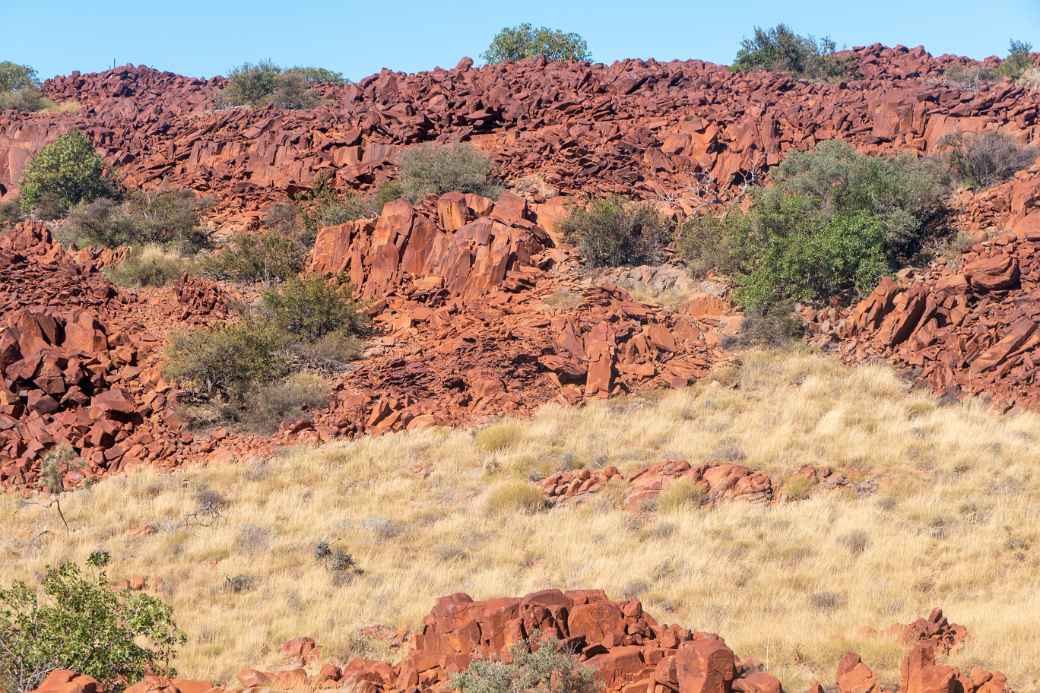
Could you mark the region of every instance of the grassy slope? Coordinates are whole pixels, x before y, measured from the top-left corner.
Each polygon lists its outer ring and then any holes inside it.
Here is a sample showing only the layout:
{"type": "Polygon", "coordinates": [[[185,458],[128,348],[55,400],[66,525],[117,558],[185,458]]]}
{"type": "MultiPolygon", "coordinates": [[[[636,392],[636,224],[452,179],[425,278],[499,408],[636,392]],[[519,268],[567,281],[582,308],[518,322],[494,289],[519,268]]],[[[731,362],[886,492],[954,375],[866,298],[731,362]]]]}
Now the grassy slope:
{"type": "Polygon", "coordinates": [[[54,512],[0,497],[0,556],[7,576],[27,577],[45,565],[104,548],[112,553],[114,578],[157,574],[191,640],[178,665],[184,674],[229,679],[241,666],[274,662],[277,644],[296,635],[313,635],[331,656],[369,647],[354,631],[370,623],[416,626],[437,596],[463,590],[477,597],[518,594],[547,586],[605,588],[611,596],[638,595],[659,620],[720,632],[739,654],[759,658],[794,691],[816,677],[832,682],[839,655],[855,648],[890,681],[897,680],[899,645],[866,629],[908,622],[938,604],[975,637],[954,663],[980,662],[1008,673],[1014,686],[1029,690],[1040,683],[1040,634],[1034,624],[1040,609],[1038,538],[1040,478],[1035,470],[1040,419],[1031,415],[1000,417],[971,404],[942,407],[924,393],[911,393],[888,369],[872,366],[849,370],[824,357],[800,352],[747,354],[743,366],[718,373],[716,380],[656,398],[613,401],[580,409],[546,408],[532,420],[498,425],[490,432],[427,430],[288,454],[266,462],[188,468],[167,476],[148,471],[111,479],[66,497],[63,506],[74,532],[67,536],[54,512]],[[806,463],[833,465],[880,482],[877,493],[860,497],[850,490],[822,491],[805,501],[767,508],[731,502],[719,508],[635,516],[618,509],[606,492],[587,505],[528,514],[518,511],[490,512],[486,499],[497,484],[570,465],[616,463],[624,472],[677,454],[694,461],[745,456],[744,463],[780,477],[806,463]],[[352,580],[337,577],[314,560],[314,545],[323,539],[352,553],[365,572],[352,580]],[[199,489],[214,489],[229,501],[222,520],[209,528],[183,522],[196,508],[199,489]],[[254,576],[254,588],[237,594],[224,588],[226,576],[254,576]],[[150,522],[160,531],[136,537],[132,530],[150,522]]]}

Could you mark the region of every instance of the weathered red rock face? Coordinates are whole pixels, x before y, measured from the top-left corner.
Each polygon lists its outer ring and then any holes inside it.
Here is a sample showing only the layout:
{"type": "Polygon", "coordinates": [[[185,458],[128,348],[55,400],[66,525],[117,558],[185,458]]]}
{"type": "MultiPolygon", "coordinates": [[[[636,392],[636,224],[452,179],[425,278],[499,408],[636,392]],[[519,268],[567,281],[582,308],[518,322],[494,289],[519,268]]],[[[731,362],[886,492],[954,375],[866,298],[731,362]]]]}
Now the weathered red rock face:
{"type": "Polygon", "coordinates": [[[1038,285],[1040,281],[1040,229],[1006,233],[976,245],[962,255],[957,270],[940,263],[902,281],[885,278],[870,295],[843,315],[832,308],[810,316],[822,342],[833,344],[844,359],[854,363],[879,355],[912,370],[915,378],[940,393],[984,395],[1007,408],[1018,407],[1035,408],[1040,402],[1040,387],[1035,378],[1036,347],[1040,345],[1038,285]]]}
{"type": "Polygon", "coordinates": [[[1034,140],[1038,96],[1006,82],[969,92],[945,85],[940,78],[944,67],[967,61],[953,57],[932,58],[923,50],[872,46],[853,51],[865,79],[834,85],[808,83],[765,72],[736,74],[721,66],[695,61],[662,63],[632,59],[607,66],[530,61],[475,69],[465,61],[454,69],[408,74],[385,71],[344,87],[322,87],[329,105],[310,111],[206,110],[223,81],[194,80],[145,68],[126,67],[94,75],[72,75],[47,82],[44,90],[55,100],[78,100],[84,106],[76,113],[0,117],[0,197],[14,193],[24,164],[42,145],[73,127],[85,131],[132,187],[184,186],[219,198],[218,216],[255,219],[263,206],[291,191],[310,186],[319,175],[333,174],[340,187],[367,187],[392,173],[401,148],[419,142],[471,139],[495,155],[499,172],[506,180],[539,172],[548,183],[566,192],[616,191],[649,198],[667,198],[686,208],[715,195],[728,196],[727,188],[780,161],[789,150],[809,148],[822,139],[844,139],[868,150],[931,150],[946,133],[1001,126],[1034,140]]]}
{"type": "Polygon", "coordinates": [[[707,338],[714,324],[640,303],[618,288],[583,286],[573,251],[555,247],[519,198],[506,194],[497,201],[448,193],[435,203],[416,210],[404,200],[388,205],[377,222],[361,221],[321,230],[312,256],[311,271],[348,274],[364,296],[377,299],[372,310],[385,335],[376,340],[376,353],[339,379],[336,403],[330,412],[315,416],[314,426],[320,438],[474,420],[506,413],[528,413],[552,399],[570,403],[649,388],[685,385],[704,375],[719,355],[707,338]],[[567,292],[575,301],[568,307],[554,307],[550,297],[567,292]]]}

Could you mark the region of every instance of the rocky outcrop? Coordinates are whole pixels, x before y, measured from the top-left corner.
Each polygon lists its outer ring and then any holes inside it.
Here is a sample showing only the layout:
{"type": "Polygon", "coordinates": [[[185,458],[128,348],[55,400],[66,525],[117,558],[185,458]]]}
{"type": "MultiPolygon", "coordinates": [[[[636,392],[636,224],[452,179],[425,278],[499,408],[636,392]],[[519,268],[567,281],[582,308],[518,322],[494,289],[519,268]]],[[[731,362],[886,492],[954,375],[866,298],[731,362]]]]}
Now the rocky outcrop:
{"type": "Polygon", "coordinates": [[[907,273],[901,281],[887,278],[865,299],[845,313],[832,309],[806,314],[816,329],[818,342],[833,345],[846,361],[857,362],[880,356],[910,370],[916,380],[932,387],[937,393],[984,395],[1006,408],[1018,407],[1033,408],[1040,404],[1040,388],[1034,376],[1040,314],[1040,295],[1037,287],[1040,280],[1040,229],[1006,233],[971,247],[952,268],[945,263],[936,263],[918,275],[907,273]]]}
{"type": "Polygon", "coordinates": [[[494,155],[498,174],[508,180],[537,173],[551,186],[565,192],[614,192],[670,201],[687,210],[729,194],[795,149],[805,149],[824,139],[843,139],[870,151],[932,151],[946,133],[1001,127],[1033,140],[1039,101],[1034,93],[1005,81],[968,92],[942,80],[944,68],[969,61],[952,57],[932,58],[924,50],[875,46],[858,48],[851,53],[863,78],[832,85],[806,82],[767,72],[731,73],[726,67],[698,61],[668,62],[629,60],[608,65],[529,61],[476,68],[464,61],[453,69],[407,74],[383,71],[351,85],[320,88],[325,105],[309,111],[278,111],[271,108],[211,110],[222,80],[197,80],[130,66],[92,75],[75,74],[49,81],[44,89],[52,99],[79,101],[79,111],[60,114],[6,115],[0,120],[0,197],[14,194],[25,163],[44,144],[73,127],[85,131],[132,188],[183,187],[210,194],[218,199],[217,218],[255,221],[265,205],[331,175],[341,188],[366,188],[393,174],[402,148],[420,142],[470,139],[494,155]]]}

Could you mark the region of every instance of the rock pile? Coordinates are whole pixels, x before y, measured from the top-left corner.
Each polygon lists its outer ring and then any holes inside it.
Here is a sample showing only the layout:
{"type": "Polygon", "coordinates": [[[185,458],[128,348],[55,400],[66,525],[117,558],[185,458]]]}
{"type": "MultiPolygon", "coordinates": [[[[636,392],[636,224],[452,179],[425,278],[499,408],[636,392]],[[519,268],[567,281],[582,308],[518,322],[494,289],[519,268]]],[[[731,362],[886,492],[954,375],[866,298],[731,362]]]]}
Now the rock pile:
{"type": "Polygon", "coordinates": [[[719,355],[707,338],[714,325],[687,315],[679,315],[635,301],[620,288],[583,286],[574,252],[554,246],[522,199],[505,193],[498,201],[447,193],[431,207],[416,209],[403,200],[386,206],[377,222],[360,221],[321,230],[312,257],[311,270],[323,273],[346,273],[366,297],[379,298],[371,309],[384,333],[370,357],[339,379],[333,411],[315,418],[321,438],[473,420],[508,413],[527,413],[551,399],[570,403],[653,387],[685,385],[704,375],[719,355]],[[551,300],[564,292],[575,301],[560,307],[551,300]]]}
{"type": "Polygon", "coordinates": [[[124,67],[93,75],[71,75],[48,81],[44,91],[55,100],[76,100],[84,106],[71,114],[6,115],[0,119],[0,198],[14,193],[26,161],[42,146],[70,128],[83,129],[133,188],[184,187],[214,195],[219,202],[218,217],[256,220],[265,204],[312,185],[318,177],[332,175],[340,187],[366,188],[393,174],[402,148],[420,142],[471,139],[496,157],[498,174],[508,180],[536,173],[563,192],[617,192],[670,201],[687,209],[722,196],[779,162],[790,149],[807,149],[821,139],[844,139],[864,149],[930,151],[951,131],[1003,127],[1033,139],[1040,97],[1007,81],[966,91],[942,79],[943,69],[967,62],[954,57],[932,58],[921,48],[869,46],[851,51],[863,77],[835,85],[805,82],[766,72],[732,73],[725,67],[702,62],[621,61],[608,66],[531,61],[474,68],[468,60],[451,69],[409,74],[384,71],[347,86],[320,88],[326,105],[308,112],[249,109],[207,110],[223,81],[194,80],[145,68],[124,67]]]}
{"type": "Polygon", "coordinates": [[[1019,230],[977,244],[962,255],[956,268],[937,262],[917,276],[906,276],[901,282],[886,278],[871,294],[845,314],[832,309],[807,314],[819,336],[818,341],[835,345],[843,358],[853,363],[880,356],[909,369],[917,380],[932,387],[937,393],[983,395],[1007,408],[1033,408],[1040,404],[1040,389],[1036,377],[1036,347],[1040,344],[1038,286],[1040,275],[1040,230],[1019,230]]]}
{"type": "MultiPolygon", "coordinates": [[[[532,647],[549,638],[557,640],[585,667],[592,669],[605,693],[783,693],[781,682],[750,658],[740,659],[718,635],[660,623],[644,611],[639,600],[611,601],[601,590],[546,590],[522,596],[476,601],[462,593],[441,597],[412,638],[410,651],[397,664],[360,658],[321,664],[320,650],[312,638],[296,638],[281,647],[288,666],[274,672],[247,668],[237,673],[238,685],[216,688],[210,682],[148,677],[127,689],[133,693],[199,693],[228,691],[347,689],[363,693],[450,692],[453,676],[467,669],[476,658],[509,661],[512,647],[532,647]]],[[[935,646],[929,641],[914,642],[901,663],[901,685],[895,690],[880,684],[874,671],[855,653],[847,653],[837,666],[836,693],[1012,693],[1003,674],[976,667],[966,672],[936,662],[935,646]]],[[[63,670],[52,672],[35,693],[98,693],[98,681],[63,670]]],[[[808,693],[824,693],[825,689],[817,682],[808,693]]]]}

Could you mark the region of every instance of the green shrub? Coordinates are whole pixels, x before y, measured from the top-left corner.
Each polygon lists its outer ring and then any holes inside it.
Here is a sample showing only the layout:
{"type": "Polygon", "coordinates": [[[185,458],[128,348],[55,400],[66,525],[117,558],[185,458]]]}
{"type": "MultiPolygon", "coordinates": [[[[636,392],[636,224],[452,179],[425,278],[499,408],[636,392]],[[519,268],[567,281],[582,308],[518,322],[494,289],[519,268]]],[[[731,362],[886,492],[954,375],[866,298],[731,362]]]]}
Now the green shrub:
{"type": "Polygon", "coordinates": [[[656,262],[667,239],[667,222],[652,205],[643,203],[629,203],[617,195],[592,201],[586,208],[573,208],[563,223],[562,228],[566,239],[577,246],[586,263],[594,267],[632,265],[656,262]]]}
{"type": "Polygon", "coordinates": [[[363,334],[368,328],[368,320],[362,315],[360,304],[354,300],[351,285],[344,279],[329,281],[319,275],[305,278],[294,277],[289,279],[280,287],[267,291],[263,296],[264,310],[273,326],[307,342],[314,342],[334,332],[341,332],[351,335],[363,334]]]}
{"type": "Polygon", "coordinates": [[[208,396],[236,404],[241,403],[256,386],[274,382],[288,374],[289,363],[284,351],[286,339],[284,334],[271,326],[248,320],[237,323],[172,335],[166,353],[165,376],[171,380],[189,383],[208,396]]]}
{"type": "Polygon", "coordinates": [[[454,191],[479,194],[489,197],[497,197],[501,189],[491,181],[491,160],[469,144],[459,144],[448,146],[425,144],[407,149],[401,159],[400,195],[414,202],[432,194],[437,195],[454,191]]]}
{"type": "Polygon", "coordinates": [[[319,67],[309,67],[297,66],[284,71],[284,75],[298,76],[309,84],[327,84],[342,85],[346,83],[342,73],[319,67]]]}
{"type": "Polygon", "coordinates": [[[562,643],[552,638],[539,644],[540,634],[536,631],[529,640],[516,643],[510,650],[510,663],[491,659],[474,659],[466,671],[453,677],[452,686],[463,693],[526,693],[532,691],[543,693],[597,693],[602,690],[593,670],[581,665],[572,654],[566,651],[562,643]]]}
{"type": "Polygon", "coordinates": [[[945,69],[943,74],[946,81],[963,89],[977,91],[983,86],[994,82],[999,78],[996,70],[974,63],[955,65],[945,69]]]}
{"type": "Polygon", "coordinates": [[[854,59],[844,59],[835,55],[835,43],[828,38],[818,39],[811,36],[801,36],[794,33],[786,24],[780,24],[767,30],[755,26],[753,38],[743,40],[731,68],[736,71],[746,71],[760,69],[789,73],[810,79],[837,79],[851,76],[854,72],[854,59]]]}
{"type": "Polygon", "coordinates": [[[278,108],[293,109],[302,109],[313,108],[319,104],[319,97],[311,91],[311,86],[325,79],[342,78],[336,73],[318,68],[296,68],[285,70],[269,61],[262,61],[256,64],[246,63],[232,70],[220,95],[220,102],[232,106],[262,106],[271,105],[278,108]]]}
{"type": "Polygon", "coordinates": [[[384,181],[376,190],[374,196],[373,206],[377,213],[381,213],[384,206],[391,201],[402,198],[404,195],[403,185],[398,181],[384,181]]]}
{"type": "Polygon", "coordinates": [[[940,143],[947,148],[946,157],[952,171],[965,184],[973,188],[989,186],[1011,178],[1018,171],[1031,165],[1036,159],[1038,152],[1036,148],[1022,143],[1008,134],[998,131],[988,131],[981,133],[970,135],[958,133],[945,137],[940,143]]]}
{"type": "MultiPolygon", "coordinates": [[[[186,638],[174,622],[171,609],[160,600],[147,594],[116,590],[101,570],[86,574],[73,562],[46,570],[39,591],[20,581],[0,590],[0,677],[0,685],[13,693],[20,693],[34,689],[49,671],[55,668],[69,669],[95,678],[108,687],[116,687],[137,681],[147,673],[173,675],[171,662],[186,638]]],[[[97,553],[90,562],[99,568],[107,562],[105,554],[97,553]]]]}
{"type": "Polygon", "coordinates": [[[233,237],[227,246],[201,259],[199,265],[201,273],[221,279],[245,282],[284,280],[299,273],[302,269],[305,261],[307,250],[297,239],[284,236],[274,231],[265,230],[255,234],[241,233],[233,237]]]}
{"type": "Polygon", "coordinates": [[[1031,43],[1019,41],[1012,39],[1010,43],[1007,57],[1003,60],[997,70],[998,75],[1014,80],[1018,80],[1029,68],[1034,67],[1032,56],[1032,47],[1031,43]]]}
{"type": "Polygon", "coordinates": [[[306,410],[326,405],[329,400],[330,388],[328,383],[318,376],[310,373],[300,373],[284,379],[258,386],[251,392],[248,401],[231,414],[244,429],[261,434],[270,434],[277,430],[279,424],[283,421],[299,418],[306,410]]]}
{"type": "Polygon", "coordinates": [[[175,281],[191,269],[191,263],[177,253],[162,246],[149,245],[132,247],[123,261],[107,269],[105,273],[112,283],[131,288],[164,286],[175,281]]]}
{"type": "Polygon", "coordinates": [[[106,177],[104,163],[85,136],[76,130],[61,136],[52,143],[43,147],[26,167],[21,184],[20,204],[25,212],[32,212],[45,203],[62,213],[78,203],[112,195],[115,191],[114,183],[106,177]]]}
{"type": "Polygon", "coordinates": [[[805,330],[804,322],[795,314],[793,305],[789,303],[778,303],[747,312],[741,324],[740,331],[736,336],[722,339],[724,348],[745,347],[778,347],[787,344],[803,335],[805,330]]]}
{"type": "Polygon", "coordinates": [[[542,55],[549,61],[590,61],[590,55],[587,43],[580,35],[542,27],[536,28],[527,22],[513,27],[503,28],[493,39],[487,50],[481,55],[488,64],[511,62],[542,55]]]}
{"type": "Polygon", "coordinates": [[[51,105],[50,101],[44,98],[36,72],[33,68],[7,61],[0,62],[0,111],[10,110],[26,112],[31,112],[40,110],[51,105]]]}
{"type": "Polygon", "coordinates": [[[77,247],[96,246],[114,247],[125,245],[159,244],[176,248],[184,252],[191,253],[208,246],[211,231],[203,226],[201,218],[211,203],[198,197],[190,190],[171,190],[154,192],[132,192],[121,204],[106,197],[78,205],[72,210],[60,233],[64,241],[77,247]]]}
{"type": "Polygon", "coordinates": [[[937,163],[905,156],[890,159],[861,155],[843,142],[823,142],[812,152],[793,153],[775,170],[772,187],[755,191],[748,213],[734,209],[720,220],[691,220],[680,229],[677,247],[695,269],[702,270],[711,263],[733,275],[738,287],[736,298],[745,308],[764,314],[777,305],[836,297],[849,300],[870,290],[883,275],[909,263],[939,231],[949,184],[945,173],[937,163]]]}

